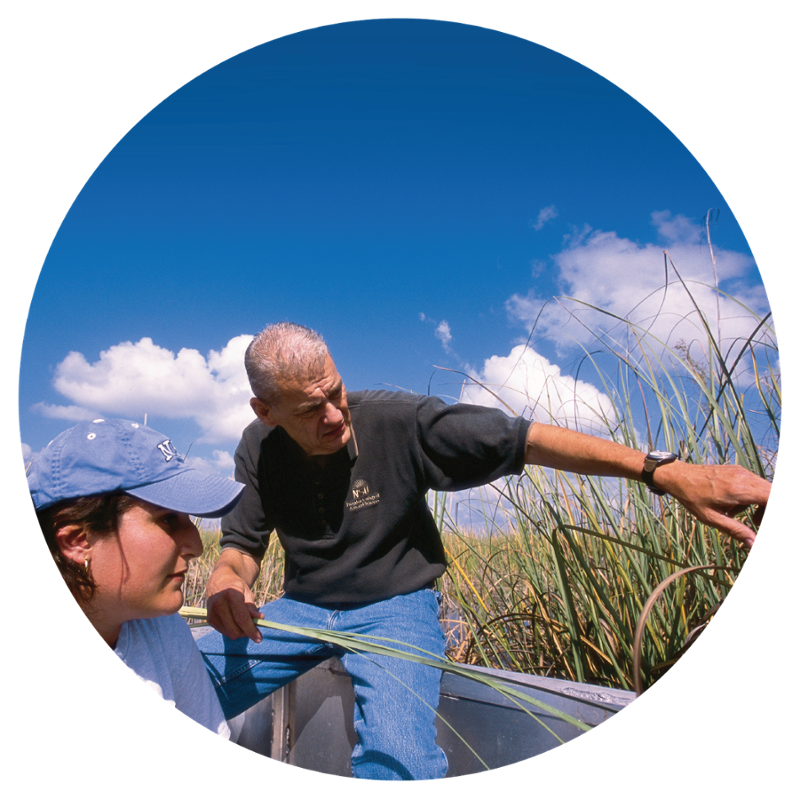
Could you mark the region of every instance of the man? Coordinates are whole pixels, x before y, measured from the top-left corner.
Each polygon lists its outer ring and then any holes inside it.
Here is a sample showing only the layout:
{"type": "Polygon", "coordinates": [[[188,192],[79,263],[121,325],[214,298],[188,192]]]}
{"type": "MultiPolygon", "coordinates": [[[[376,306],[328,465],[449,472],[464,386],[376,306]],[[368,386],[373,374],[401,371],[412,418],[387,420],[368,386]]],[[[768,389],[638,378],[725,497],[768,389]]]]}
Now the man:
{"type": "Polygon", "coordinates": [[[600,438],[507,416],[497,410],[462,404],[448,406],[437,398],[382,391],[358,392],[350,396],[320,335],[297,325],[284,323],[267,327],[252,342],[245,357],[257,420],[246,428],[236,453],[236,479],[246,485],[240,504],[223,520],[222,552],[207,586],[209,621],[221,634],[206,635],[198,641],[226,715],[230,718],[331,655],[338,653],[354,684],[357,742],[351,762],[354,777],[380,779],[425,779],[445,776],[448,761],[434,739],[441,672],[397,659],[345,653],[313,640],[254,625],[255,617],[297,626],[353,632],[401,642],[436,655],[444,655],[444,641],[438,618],[438,596],[432,585],[447,569],[442,544],[426,500],[427,490],[461,490],[521,472],[526,463],[581,473],[644,480],[654,491],[670,493],[702,520],[751,547],[756,533],[733,517],[749,504],[766,505],[771,484],[740,467],[688,465],[669,452],[645,454],[600,438]],[[276,530],[286,554],[283,597],[257,610],[251,591],[272,529],[276,530]]]}

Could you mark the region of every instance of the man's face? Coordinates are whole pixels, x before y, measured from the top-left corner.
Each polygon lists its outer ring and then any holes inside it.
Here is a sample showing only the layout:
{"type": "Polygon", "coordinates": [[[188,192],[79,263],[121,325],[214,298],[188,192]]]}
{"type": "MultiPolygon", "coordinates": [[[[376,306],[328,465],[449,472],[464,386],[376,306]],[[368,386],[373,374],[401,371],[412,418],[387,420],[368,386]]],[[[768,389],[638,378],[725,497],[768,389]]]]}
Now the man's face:
{"type": "Polygon", "coordinates": [[[268,424],[281,426],[309,457],[322,457],[331,455],[347,445],[351,435],[350,417],[344,385],[332,359],[329,355],[320,368],[313,371],[306,381],[291,380],[281,388],[281,396],[278,402],[267,408],[258,398],[250,401],[257,416],[268,424]]]}

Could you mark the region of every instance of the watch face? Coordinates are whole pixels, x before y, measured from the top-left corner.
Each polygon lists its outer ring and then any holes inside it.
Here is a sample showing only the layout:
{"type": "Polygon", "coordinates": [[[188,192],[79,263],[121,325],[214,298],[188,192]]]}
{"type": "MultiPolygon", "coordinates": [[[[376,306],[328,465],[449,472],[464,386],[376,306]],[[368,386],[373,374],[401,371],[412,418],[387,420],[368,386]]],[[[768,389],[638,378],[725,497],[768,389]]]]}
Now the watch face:
{"type": "Polygon", "coordinates": [[[649,470],[654,469],[657,464],[664,462],[670,462],[676,460],[678,456],[674,453],[667,451],[652,451],[647,454],[645,461],[645,468],[649,470]]]}
{"type": "Polygon", "coordinates": [[[651,451],[646,455],[643,467],[641,478],[648,486],[651,491],[658,495],[664,495],[664,492],[653,487],[653,475],[656,469],[660,464],[671,463],[678,459],[678,455],[668,451],[651,451]]]}

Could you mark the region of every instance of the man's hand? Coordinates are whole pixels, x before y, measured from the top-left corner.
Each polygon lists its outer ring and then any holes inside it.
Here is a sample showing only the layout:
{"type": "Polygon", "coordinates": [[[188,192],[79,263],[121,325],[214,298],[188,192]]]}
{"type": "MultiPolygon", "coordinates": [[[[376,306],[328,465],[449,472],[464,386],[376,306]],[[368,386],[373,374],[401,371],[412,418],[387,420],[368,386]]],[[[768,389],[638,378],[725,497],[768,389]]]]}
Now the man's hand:
{"type": "Polygon", "coordinates": [[[677,461],[670,464],[659,466],[654,472],[654,485],[673,496],[701,521],[726,533],[750,548],[755,540],[756,532],[734,517],[755,504],[754,521],[759,524],[770,494],[771,483],[738,465],[693,465],[677,461]]]}
{"type": "Polygon", "coordinates": [[[228,548],[223,550],[206,585],[208,620],[210,625],[229,638],[236,639],[245,636],[258,643],[262,640],[262,636],[252,619],[265,617],[257,609],[251,589],[260,569],[260,563],[248,554],[232,548],[228,548]]]}

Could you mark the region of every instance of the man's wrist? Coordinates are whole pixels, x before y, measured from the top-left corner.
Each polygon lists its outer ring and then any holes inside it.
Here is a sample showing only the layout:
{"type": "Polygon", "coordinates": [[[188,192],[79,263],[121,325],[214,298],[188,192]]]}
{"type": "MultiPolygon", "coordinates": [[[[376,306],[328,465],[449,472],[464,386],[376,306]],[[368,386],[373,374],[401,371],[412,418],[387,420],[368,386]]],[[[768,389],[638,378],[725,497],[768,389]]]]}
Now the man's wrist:
{"type": "Polygon", "coordinates": [[[209,587],[216,591],[229,587],[232,582],[238,581],[251,588],[257,578],[260,571],[261,563],[253,558],[253,556],[234,547],[226,547],[221,552],[208,581],[209,587]]]}
{"type": "Polygon", "coordinates": [[[652,493],[659,496],[662,496],[668,492],[655,485],[655,475],[658,468],[674,462],[678,459],[678,454],[668,451],[654,450],[646,454],[644,460],[640,478],[647,486],[652,493]]]}

